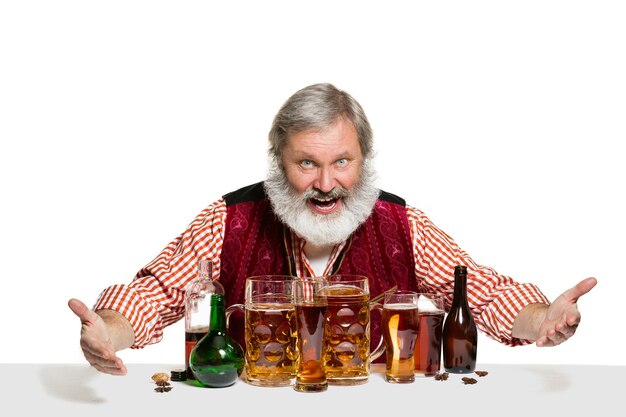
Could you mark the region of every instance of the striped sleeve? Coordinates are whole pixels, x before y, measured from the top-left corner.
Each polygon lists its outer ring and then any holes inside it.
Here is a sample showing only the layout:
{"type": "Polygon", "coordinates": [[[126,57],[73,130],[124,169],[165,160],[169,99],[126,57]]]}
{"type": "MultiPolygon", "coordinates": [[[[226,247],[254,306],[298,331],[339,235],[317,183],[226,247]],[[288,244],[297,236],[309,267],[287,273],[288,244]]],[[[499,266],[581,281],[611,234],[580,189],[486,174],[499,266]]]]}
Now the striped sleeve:
{"type": "Polygon", "coordinates": [[[467,291],[469,304],[478,328],[488,336],[506,345],[513,346],[529,344],[533,341],[511,337],[512,329],[515,318],[521,309],[530,303],[542,303],[549,304],[549,301],[536,285],[528,283],[518,283],[510,277],[498,274],[495,270],[475,263],[466,252],[459,248],[452,238],[439,229],[420,211],[407,205],[407,213],[414,247],[415,269],[419,290],[444,294],[447,311],[452,303],[454,287],[454,266],[465,265],[468,269],[467,291]]]}
{"type": "Polygon", "coordinates": [[[184,293],[189,283],[197,277],[196,269],[198,260],[204,258],[212,260],[214,264],[213,278],[219,277],[220,260],[226,216],[226,207],[224,199],[220,199],[201,212],[183,233],[166,246],[156,258],[138,272],[130,284],[114,285],[105,289],[95,303],[94,310],[107,309],[118,311],[130,321],[135,334],[135,341],[131,348],[139,348],[161,341],[163,334],[163,329],[184,317],[184,293]]]}

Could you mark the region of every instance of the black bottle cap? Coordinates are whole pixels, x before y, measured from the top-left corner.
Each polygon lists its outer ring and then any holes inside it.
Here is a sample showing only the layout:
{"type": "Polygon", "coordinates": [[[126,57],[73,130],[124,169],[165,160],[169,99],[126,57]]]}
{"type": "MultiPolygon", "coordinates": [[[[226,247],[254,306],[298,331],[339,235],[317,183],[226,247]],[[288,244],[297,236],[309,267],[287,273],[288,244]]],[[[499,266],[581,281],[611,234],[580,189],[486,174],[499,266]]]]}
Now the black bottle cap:
{"type": "Polygon", "coordinates": [[[463,265],[459,265],[455,266],[455,274],[467,274],[467,267],[463,265]]]}
{"type": "Polygon", "coordinates": [[[176,369],[171,371],[171,380],[174,381],[186,381],[187,378],[185,369],[176,369]]]}

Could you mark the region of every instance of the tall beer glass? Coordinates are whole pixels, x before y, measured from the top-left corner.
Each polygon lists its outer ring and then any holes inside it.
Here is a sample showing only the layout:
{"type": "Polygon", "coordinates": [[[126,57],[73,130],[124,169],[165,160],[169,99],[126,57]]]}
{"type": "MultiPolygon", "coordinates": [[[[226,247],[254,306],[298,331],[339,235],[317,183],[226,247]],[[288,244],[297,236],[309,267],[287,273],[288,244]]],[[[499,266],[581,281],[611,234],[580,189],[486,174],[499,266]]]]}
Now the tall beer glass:
{"type": "Polygon", "coordinates": [[[440,366],[442,342],[442,330],[445,312],[444,299],[442,295],[427,293],[418,293],[418,304],[420,324],[418,336],[414,351],[415,373],[422,376],[429,377],[436,375],[440,371],[440,366]]]}
{"type": "Polygon", "coordinates": [[[298,356],[298,365],[294,390],[302,392],[316,392],[325,391],[328,385],[322,359],[322,355],[327,305],[325,297],[321,296],[320,291],[325,281],[313,279],[296,280],[294,282],[294,297],[295,301],[298,356]]]}
{"type": "Polygon", "coordinates": [[[393,383],[411,383],[415,381],[414,368],[414,351],[420,325],[418,309],[418,293],[411,291],[386,292],[382,316],[383,318],[382,333],[386,348],[386,366],[385,381],[393,383]]]}

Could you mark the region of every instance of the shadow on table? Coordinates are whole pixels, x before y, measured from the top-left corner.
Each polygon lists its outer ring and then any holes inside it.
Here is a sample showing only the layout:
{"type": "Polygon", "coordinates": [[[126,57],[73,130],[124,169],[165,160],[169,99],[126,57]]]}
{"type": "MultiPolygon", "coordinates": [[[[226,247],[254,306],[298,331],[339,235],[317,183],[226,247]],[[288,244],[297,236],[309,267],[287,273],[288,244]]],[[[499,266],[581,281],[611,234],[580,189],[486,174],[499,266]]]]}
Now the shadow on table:
{"type": "Polygon", "coordinates": [[[48,394],[56,398],[70,402],[94,404],[101,404],[107,401],[97,394],[95,390],[89,386],[89,382],[97,375],[97,371],[88,366],[60,365],[49,365],[42,368],[39,373],[39,378],[42,385],[48,394]]]}
{"type": "Polygon", "coordinates": [[[541,386],[537,386],[540,392],[549,393],[556,393],[568,391],[571,386],[570,375],[554,367],[549,367],[538,365],[537,366],[529,365],[525,367],[526,371],[533,373],[541,382],[541,386]]]}

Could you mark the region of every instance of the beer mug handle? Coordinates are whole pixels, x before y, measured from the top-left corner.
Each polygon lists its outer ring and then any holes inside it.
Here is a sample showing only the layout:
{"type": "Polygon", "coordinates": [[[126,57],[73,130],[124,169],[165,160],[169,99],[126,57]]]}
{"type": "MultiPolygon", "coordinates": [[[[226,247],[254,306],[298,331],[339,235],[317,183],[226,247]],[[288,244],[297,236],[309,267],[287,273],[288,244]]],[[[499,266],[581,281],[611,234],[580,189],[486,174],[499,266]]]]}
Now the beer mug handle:
{"type": "MultiPolygon", "coordinates": [[[[381,336],[378,345],[370,354],[370,362],[374,361],[382,355],[385,351],[385,346],[384,341],[382,335],[381,336]]],[[[380,312],[382,317],[383,305],[377,302],[373,302],[375,303],[370,303],[370,312],[376,310],[380,312]]]]}
{"type": "Polygon", "coordinates": [[[233,304],[227,308],[225,314],[226,322],[226,326],[227,330],[231,330],[229,328],[229,319],[233,312],[238,311],[244,312],[244,305],[242,304],[233,304]]]}

